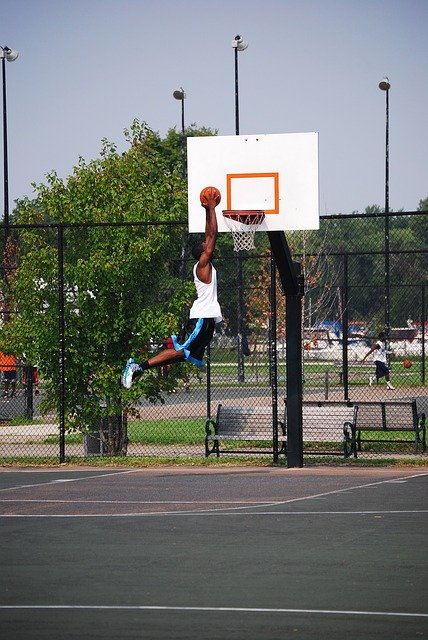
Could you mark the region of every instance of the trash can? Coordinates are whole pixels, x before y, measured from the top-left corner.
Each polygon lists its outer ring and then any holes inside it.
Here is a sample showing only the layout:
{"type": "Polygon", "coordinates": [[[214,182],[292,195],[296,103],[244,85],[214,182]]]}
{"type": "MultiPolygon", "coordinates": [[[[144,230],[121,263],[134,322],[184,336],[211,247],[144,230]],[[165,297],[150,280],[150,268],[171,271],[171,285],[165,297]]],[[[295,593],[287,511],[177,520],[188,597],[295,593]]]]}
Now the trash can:
{"type": "MultiPolygon", "coordinates": [[[[94,430],[94,431],[87,433],[84,438],[84,456],[101,456],[106,455],[107,449],[105,445],[100,438],[100,434],[99,430],[94,430]]],[[[105,431],[103,432],[107,435],[105,431]]]]}

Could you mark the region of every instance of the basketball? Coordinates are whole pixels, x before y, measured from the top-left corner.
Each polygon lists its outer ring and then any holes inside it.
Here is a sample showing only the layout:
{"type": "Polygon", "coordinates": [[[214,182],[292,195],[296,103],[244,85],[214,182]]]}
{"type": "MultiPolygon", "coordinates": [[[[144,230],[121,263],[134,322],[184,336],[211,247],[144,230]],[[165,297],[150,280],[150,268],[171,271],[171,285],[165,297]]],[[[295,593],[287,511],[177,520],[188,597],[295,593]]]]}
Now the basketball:
{"type": "Polygon", "coordinates": [[[406,368],[410,368],[412,366],[413,362],[411,360],[407,359],[403,361],[403,367],[406,368]]]}
{"type": "Polygon", "coordinates": [[[215,196],[215,200],[216,206],[220,203],[221,199],[221,195],[219,190],[215,187],[211,186],[208,186],[203,189],[200,194],[200,200],[202,205],[206,205],[208,204],[207,197],[215,196]]]}

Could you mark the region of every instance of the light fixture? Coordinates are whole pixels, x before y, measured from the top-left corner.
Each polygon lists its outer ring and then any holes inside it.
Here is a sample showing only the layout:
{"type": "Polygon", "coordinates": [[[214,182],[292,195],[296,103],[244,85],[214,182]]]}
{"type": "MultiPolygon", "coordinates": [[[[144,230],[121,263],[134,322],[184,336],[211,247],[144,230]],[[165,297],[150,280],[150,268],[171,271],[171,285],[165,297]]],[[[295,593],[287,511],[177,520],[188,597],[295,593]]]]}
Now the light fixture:
{"type": "Polygon", "coordinates": [[[244,41],[242,37],[240,35],[236,35],[233,41],[232,42],[232,47],[237,49],[239,51],[243,51],[248,47],[248,43],[244,41]]]}
{"type": "Polygon", "coordinates": [[[182,100],[186,98],[186,95],[183,89],[181,87],[180,90],[175,90],[173,93],[173,97],[178,100],[182,100]]]}
{"type": "Polygon", "coordinates": [[[384,77],[379,83],[379,89],[384,90],[382,91],[387,91],[389,90],[391,85],[390,84],[388,77],[384,77]]]}

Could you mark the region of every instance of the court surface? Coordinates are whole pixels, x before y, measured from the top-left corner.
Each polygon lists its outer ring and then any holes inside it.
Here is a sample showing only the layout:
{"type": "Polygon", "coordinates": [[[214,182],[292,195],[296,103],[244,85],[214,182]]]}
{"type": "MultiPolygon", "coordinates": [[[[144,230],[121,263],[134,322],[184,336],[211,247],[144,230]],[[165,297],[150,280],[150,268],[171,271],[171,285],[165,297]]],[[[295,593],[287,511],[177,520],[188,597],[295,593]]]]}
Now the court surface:
{"type": "Polygon", "coordinates": [[[116,469],[0,469],[0,525],[2,530],[0,556],[0,634],[5,640],[98,639],[270,639],[404,639],[428,637],[427,537],[428,523],[428,470],[421,468],[317,468],[289,469],[252,467],[116,469]]]}

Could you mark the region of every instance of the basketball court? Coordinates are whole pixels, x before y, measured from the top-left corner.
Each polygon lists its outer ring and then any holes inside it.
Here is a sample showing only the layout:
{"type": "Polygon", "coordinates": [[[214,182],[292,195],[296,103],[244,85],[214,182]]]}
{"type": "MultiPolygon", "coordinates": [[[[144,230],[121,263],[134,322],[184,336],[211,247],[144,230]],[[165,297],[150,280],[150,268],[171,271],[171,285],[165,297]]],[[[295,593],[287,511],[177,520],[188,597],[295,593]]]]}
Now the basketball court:
{"type": "Polygon", "coordinates": [[[428,473],[423,468],[295,469],[252,467],[185,468],[0,470],[0,517],[2,525],[0,627],[7,640],[64,638],[145,639],[286,638],[367,638],[404,639],[424,637],[428,634],[427,552],[426,547],[428,473]]]}

